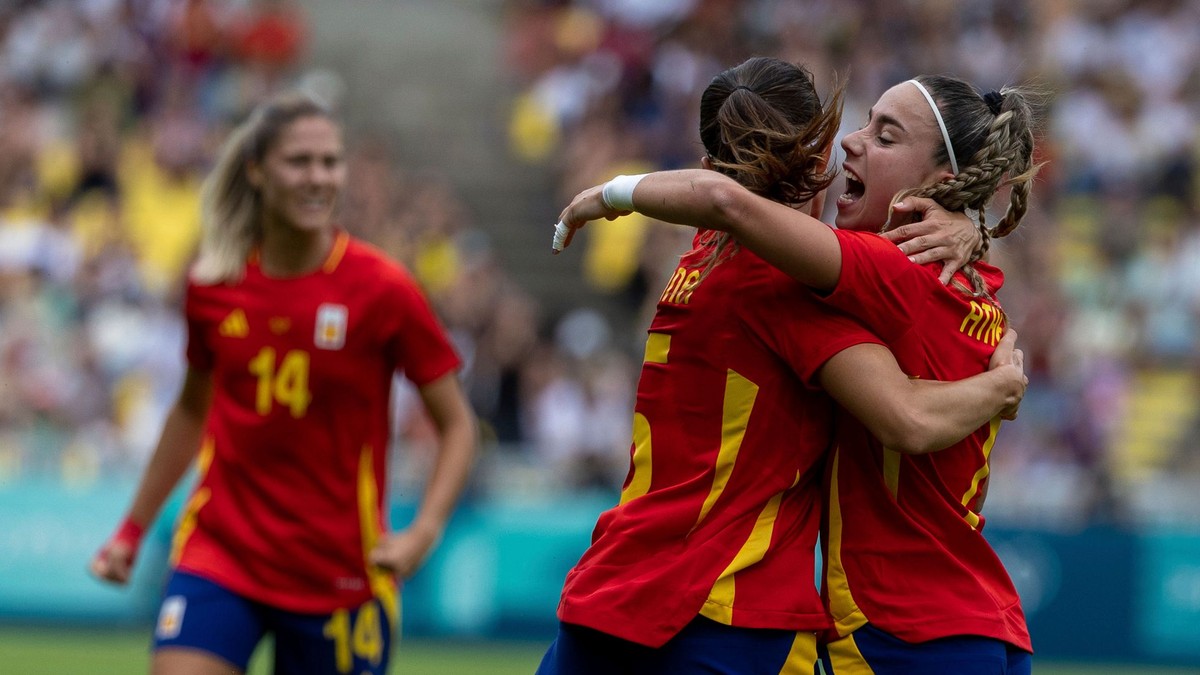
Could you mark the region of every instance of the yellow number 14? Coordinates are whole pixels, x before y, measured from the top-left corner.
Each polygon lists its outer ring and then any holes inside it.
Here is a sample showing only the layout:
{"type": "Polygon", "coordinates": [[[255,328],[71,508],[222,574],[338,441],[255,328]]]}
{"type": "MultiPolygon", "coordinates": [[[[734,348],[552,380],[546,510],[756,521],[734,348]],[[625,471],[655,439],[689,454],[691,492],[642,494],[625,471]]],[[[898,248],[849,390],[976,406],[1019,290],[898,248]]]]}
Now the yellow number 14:
{"type": "Polygon", "coordinates": [[[330,619],[324,626],[324,636],[334,641],[336,666],[339,673],[349,673],[353,666],[353,656],[357,656],[370,661],[374,665],[378,665],[382,658],[384,645],[381,622],[377,605],[370,601],[359,608],[356,619],[352,622],[349,611],[345,609],[335,610],[330,619]]]}
{"type": "Polygon", "coordinates": [[[249,363],[249,371],[258,378],[256,393],[256,410],[261,416],[269,414],[275,401],[288,408],[295,419],[303,416],[312,398],[308,386],[310,357],[307,352],[300,350],[293,350],[286,353],[276,368],[276,351],[270,347],[264,347],[249,363]]]}

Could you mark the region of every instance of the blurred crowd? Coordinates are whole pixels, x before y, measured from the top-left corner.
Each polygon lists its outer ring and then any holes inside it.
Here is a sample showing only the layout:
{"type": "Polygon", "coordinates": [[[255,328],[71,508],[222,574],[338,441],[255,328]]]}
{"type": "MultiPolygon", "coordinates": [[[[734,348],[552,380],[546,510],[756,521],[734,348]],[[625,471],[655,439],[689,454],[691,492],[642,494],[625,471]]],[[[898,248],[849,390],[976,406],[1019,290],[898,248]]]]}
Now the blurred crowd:
{"type": "Polygon", "coordinates": [[[90,481],[107,471],[136,471],[149,453],[181,380],[183,327],[179,308],[183,275],[199,236],[199,184],[215,149],[236,118],[285,79],[304,53],[308,30],[298,9],[288,0],[221,4],[196,0],[55,0],[7,2],[0,6],[0,484],[24,476],[59,472],[69,480],[90,481]]]}
{"type": "MultiPolygon", "coordinates": [[[[1034,84],[1047,94],[1041,147],[1044,168],[1025,224],[991,250],[1009,278],[1000,298],[1020,333],[1031,384],[1018,421],[1005,425],[996,453],[989,509],[996,517],[1064,524],[1145,519],[1187,521],[1200,501],[1200,394],[1200,224],[1196,162],[1200,154],[1200,2],[1193,0],[504,0],[501,69],[513,86],[507,126],[511,158],[555,175],[555,203],[616,174],[695,166],[702,153],[696,131],[699,94],[714,74],[755,54],[771,54],[809,66],[824,91],[838,78],[848,82],[843,124],[852,131],[886,87],[919,73],[956,73],[986,91],[1008,84],[1034,84]]],[[[252,105],[282,87],[300,87],[337,104],[337,78],[306,71],[313,30],[297,0],[28,0],[0,3],[0,485],[25,476],[54,475],[82,483],[140,471],[183,376],[180,292],[198,237],[198,186],[217,146],[252,105]]],[[[689,240],[687,231],[633,216],[586,231],[581,274],[595,293],[611,298],[619,316],[586,307],[549,317],[535,290],[521,287],[496,253],[502,233],[480,229],[450,179],[452,167],[407,168],[388,138],[348,130],[349,181],[340,218],[346,228],[407,264],[421,281],[465,358],[464,379],[487,438],[477,489],[617,489],[624,475],[643,328],[668,271],[689,240]]],[[[397,381],[397,481],[406,482],[421,472],[431,432],[413,393],[397,381]]]]}
{"type": "MultiPolygon", "coordinates": [[[[307,67],[312,30],[301,3],[291,0],[32,0],[0,4],[0,486],[34,476],[55,476],[78,485],[140,473],[182,381],[185,332],[180,308],[186,273],[199,239],[199,187],[220,143],[255,104],[283,88],[299,88],[338,109],[345,85],[337,74],[307,67]]],[[[478,481],[551,490],[558,486],[610,489],[621,480],[620,446],[626,441],[632,405],[633,363],[605,355],[607,322],[594,311],[580,310],[547,327],[536,297],[513,281],[492,250],[492,237],[478,230],[450,179],[453,167],[407,168],[381,123],[370,129],[347,129],[348,179],[338,218],[343,227],[406,264],[417,276],[465,358],[464,379],[483,424],[487,449],[478,481]]],[[[419,486],[433,440],[432,428],[412,390],[396,377],[396,481],[419,486]]]]}

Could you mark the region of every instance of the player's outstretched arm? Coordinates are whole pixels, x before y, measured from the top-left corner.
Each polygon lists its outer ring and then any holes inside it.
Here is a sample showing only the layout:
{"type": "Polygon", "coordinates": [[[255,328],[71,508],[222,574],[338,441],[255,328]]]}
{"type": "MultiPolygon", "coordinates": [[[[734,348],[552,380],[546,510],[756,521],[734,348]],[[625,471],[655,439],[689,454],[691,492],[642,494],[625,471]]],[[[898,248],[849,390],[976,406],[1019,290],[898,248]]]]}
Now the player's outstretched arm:
{"type": "MultiPolygon", "coordinates": [[[[582,191],[560,215],[560,227],[566,233],[555,238],[555,249],[569,245],[576,230],[593,220],[612,219],[633,211],[667,222],[729,232],[744,246],[801,283],[826,292],[836,286],[841,270],[841,247],[833,231],[806,208],[795,208],[758,196],[725,175],[704,168],[650,173],[639,177],[620,176],[607,183],[582,191]]],[[[920,217],[921,221],[900,227],[898,233],[888,236],[917,262],[947,261],[942,283],[967,261],[979,242],[977,228],[965,214],[947,212],[931,200],[910,197],[896,207],[898,217],[920,217]]]]}
{"type": "Polygon", "coordinates": [[[92,560],[90,566],[92,574],[102,580],[123,584],[128,581],[144,531],[153,521],[171,492],[178,483],[198,453],[205,420],[212,397],[212,381],[210,373],[189,368],[178,399],[167,418],[157,445],[143,474],[127,516],[92,560]]]}
{"type": "Polygon", "coordinates": [[[418,389],[439,433],[439,445],[434,467],[426,485],[419,510],[408,527],[384,538],[371,553],[370,562],[389,570],[401,578],[408,578],[418,570],[438,542],[465,486],[476,454],[477,436],[475,418],[455,373],[450,373],[418,389]]]}
{"type": "Polygon", "coordinates": [[[943,449],[961,440],[997,416],[1013,418],[1028,383],[1023,368],[1023,353],[1015,348],[1016,332],[1010,330],[1001,341],[989,371],[954,383],[911,379],[903,373],[890,351],[878,344],[860,344],[842,351],[828,361],[820,373],[821,384],[835,400],[860,420],[885,447],[906,454],[921,454],[943,449]]]}
{"type": "Polygon", "coordinates": [[[830,228],[809,214],[755,195],[730,178],[715,171],[703,169],[653,172],[638,178],[631,191],[624,189],[631,177],[618,177],[608,183],[581,192],[561,214],[560,221],[573,230],[582,227],[586,222],[603,218],[611,219],[634,211],[661,221],[729,232],[743,245],[797,280],[818,289],[832,289],[840,275],[841,256],[838,241],[830,228]]]}

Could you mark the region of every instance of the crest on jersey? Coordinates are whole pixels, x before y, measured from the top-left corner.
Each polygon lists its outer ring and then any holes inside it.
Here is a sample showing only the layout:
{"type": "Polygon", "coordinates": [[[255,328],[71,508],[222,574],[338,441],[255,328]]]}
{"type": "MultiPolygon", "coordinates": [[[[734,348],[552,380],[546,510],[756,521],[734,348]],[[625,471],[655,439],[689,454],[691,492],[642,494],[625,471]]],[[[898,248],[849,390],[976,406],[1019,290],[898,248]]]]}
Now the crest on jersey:
{"type": "Polygon", "coordinates": [[[163,599],[155,631],[156,635],[159,639],[172,639],[178,637],[181,629],[187,602],[186,597],[175,595],[163,599]]]}
{"type": "Polygon", "coordinates": [[[320,349],[333,350],[341,349],[345,344],[348,316],[348,308],[343,305],[331,303],[323,303],[318,307],[316,320],[314,340],[315,346],[320,349]]]}

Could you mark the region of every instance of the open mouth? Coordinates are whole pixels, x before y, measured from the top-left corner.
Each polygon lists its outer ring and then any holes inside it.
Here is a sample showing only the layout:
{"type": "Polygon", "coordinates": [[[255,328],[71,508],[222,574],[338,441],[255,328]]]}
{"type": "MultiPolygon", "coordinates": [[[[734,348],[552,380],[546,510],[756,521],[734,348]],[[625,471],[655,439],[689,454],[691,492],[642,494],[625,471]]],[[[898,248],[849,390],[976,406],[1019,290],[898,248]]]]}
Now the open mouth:
{"type": "Polygon", "coordinates": [[[865,185],[850,171],[846,170],[844,174],[845,182],[845,190],[838,200],[839,204],[849,204],[857,201],[863,196],[865,189],[865,185]]]}

